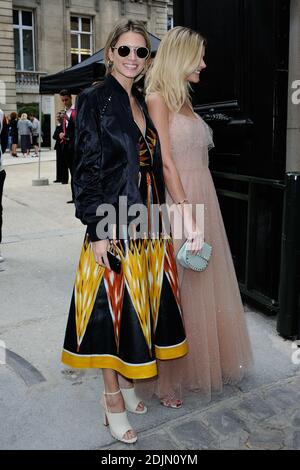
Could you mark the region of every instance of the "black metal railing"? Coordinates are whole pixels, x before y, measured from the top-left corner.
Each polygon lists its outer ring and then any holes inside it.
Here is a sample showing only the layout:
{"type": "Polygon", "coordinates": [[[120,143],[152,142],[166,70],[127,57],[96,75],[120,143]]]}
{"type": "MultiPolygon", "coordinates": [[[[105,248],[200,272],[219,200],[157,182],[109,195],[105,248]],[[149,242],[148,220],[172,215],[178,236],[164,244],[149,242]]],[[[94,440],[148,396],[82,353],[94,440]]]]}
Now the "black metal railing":
{"type": "Polygon", "coordinates": [[[279,311],[280,262],[282,230],[282,218],[285,184],[283,180],[268,179],[217,171],[212,171],[217,193],[220,203],[236,270],[241,292],[243,296],[256,302],[261,306],[266,308],[268,312],[273,314],[279,311]]]}

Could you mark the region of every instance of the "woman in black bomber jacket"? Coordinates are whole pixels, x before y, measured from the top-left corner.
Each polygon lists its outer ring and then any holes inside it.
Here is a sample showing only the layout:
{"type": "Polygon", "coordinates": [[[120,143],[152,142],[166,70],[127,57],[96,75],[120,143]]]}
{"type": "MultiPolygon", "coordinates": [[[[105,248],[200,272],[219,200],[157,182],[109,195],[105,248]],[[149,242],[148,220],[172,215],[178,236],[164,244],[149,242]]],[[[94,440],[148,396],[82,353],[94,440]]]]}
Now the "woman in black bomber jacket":
{"type": "Polygon", "coordinates": [[[105,424],[109,424],[112,436],[126,443],[135,442],[137,438],[127,419],[125,409],[141,415],[148,410],[135,393],[131,379],[146,379],[157,375],[156,359],[166,360],[180,357],[188,353],[180,303],[176,267],[171,237],[163,237],[160,222],[158,236],[149,236],[154,233],[152,203],[161,204],[165,202],[165,192],[159,143],[156,131],[148,115],[144,100],[133,85],[135,78],[140,75],[146,66],[150,53],[150,42],[143,24],[135,21],[125,20],[115,26],[109,37],[105,48],[108,72],[103,84],[92,87],[82,92],[77,101],[74,177],[76,215],[88,227],[80,258],[70,309],[62,357],[62,361],[71,367],[103,369],[105,389],[102,401],[105,410],[105,424]],[[127,215],[134,204],[145,204],[147,216],[147,237],[130,235],[118,223],[116,227],[117,234],[107,236],[101,232],[104,215],[97,210],[101,204],[109,204],[121,213],[120,196],[127,199],[127,215]],[[110,269],[107,251],[113,251],[121,261],[121,273],[110,269]]]}

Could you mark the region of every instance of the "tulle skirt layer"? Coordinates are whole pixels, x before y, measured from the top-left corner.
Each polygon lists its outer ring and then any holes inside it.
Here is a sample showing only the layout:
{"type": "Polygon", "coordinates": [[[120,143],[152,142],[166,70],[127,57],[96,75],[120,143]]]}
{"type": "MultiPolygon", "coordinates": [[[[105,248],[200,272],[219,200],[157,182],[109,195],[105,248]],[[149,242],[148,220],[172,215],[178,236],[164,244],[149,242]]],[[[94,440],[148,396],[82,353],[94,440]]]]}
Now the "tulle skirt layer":
{"type": "MultiPolygon", "coordinates": [[[[184,170],[179,173],[189,201],[194,204],[204,204],[205,239],[214,249],[208,266],[204,272],[196,272],[177,265],[178,271],[181,301],[189,350],[188,354],[182,358],[170,361],[158,361],[158,377],[138,384],[139,393],[145,398],[154,393],[160,398],[169,397],[183,398],[184,391],[196,391],[201,393],[202,397],[209,400],[212,392],[221,392],[224,383],[238,383],[252,367],[252,354],[245,316],[230,250],[212,178],[208,168],[203,167],[201,171],[184,170]]],[[[175,254],[177,253],[185,239],[174,239],[175,254]]],[[[171,196],[167,196],[167,203],[172,204],[171,196]]],[[[173,233],[177,232],[173,226],[173,233]]]]}

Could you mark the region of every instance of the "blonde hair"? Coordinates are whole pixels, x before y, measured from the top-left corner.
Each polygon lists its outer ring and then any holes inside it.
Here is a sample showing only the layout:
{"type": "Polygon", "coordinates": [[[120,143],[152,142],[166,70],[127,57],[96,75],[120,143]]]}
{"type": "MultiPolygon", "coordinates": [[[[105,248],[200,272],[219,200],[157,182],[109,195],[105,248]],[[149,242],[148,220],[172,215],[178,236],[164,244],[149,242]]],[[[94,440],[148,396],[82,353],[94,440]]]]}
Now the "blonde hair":
{"type": "Polygon", "coordinates": [[[22,113],[21,116],[21,120],[27,120],[28,117],[26,113],[22,113]]]}
{"type": "MultiPolygon", "coordinates": [[[[121,35],[130,31],[139,34],[143,36],[145,40],[147,49],[151,52],[151,43],[147,31],[143,22],[136,20],[127,19],[123,19],[116,24],[110,33],[106,42],[104,49],[104,54],[106,69],[106,74],[111,73],[113,65],[109,58],[109,50],[114,47],[117,43],[121,35]]],[[[146,67],[150,61],[150,53],[146,61],[146,67]]]]}
{"type": "Polygon", "coordinates": [[[177,112],[181,109],[185,102],[190,101],[190,86],[187,79],[199,66],[201,60],[204,54],[204,49],[207,41],[197,32],[185,27],[177,26],[171,30],[165,35],[160,44],[155,58],[146,79],[146,94],[155,93],[159,93],[164,99],[169,110],[177,112]]]}

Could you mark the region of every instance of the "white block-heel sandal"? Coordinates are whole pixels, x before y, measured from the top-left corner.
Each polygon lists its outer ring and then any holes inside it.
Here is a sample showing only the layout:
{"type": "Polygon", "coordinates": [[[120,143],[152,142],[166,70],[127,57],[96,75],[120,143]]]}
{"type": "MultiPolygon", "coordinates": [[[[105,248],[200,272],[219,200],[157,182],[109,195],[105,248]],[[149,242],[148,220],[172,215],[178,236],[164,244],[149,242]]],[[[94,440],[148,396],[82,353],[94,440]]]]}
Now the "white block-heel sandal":
{"type": "Polygon", "coordinates": [[[137,442],[137,436],[127,439],[124,437],[127,432],[133,430],[128,420],[126,411],[122,412],[113,413],[108,411],[105,395],[115,395],[121,392],[119,389],[117,392],[110,393],[104,392],[103,396],[104,400],[103,408],[104,406],[104,416],[103,423],[105,426],[109,426],[111,436],[120,441],[129,444],[137,442]]]}
{"type": "Polygon", "coordinates": [[[126,409],[131,412],[133,413],[140,414],[144,414],[147,412],[147,408],[143,402],[144,408],[143,410],[139,410],[137,409],[139,404],[143,401],[137,397],[134,387],[131,388],[121,388],[121,390],[124,400],[126,409]]]}

